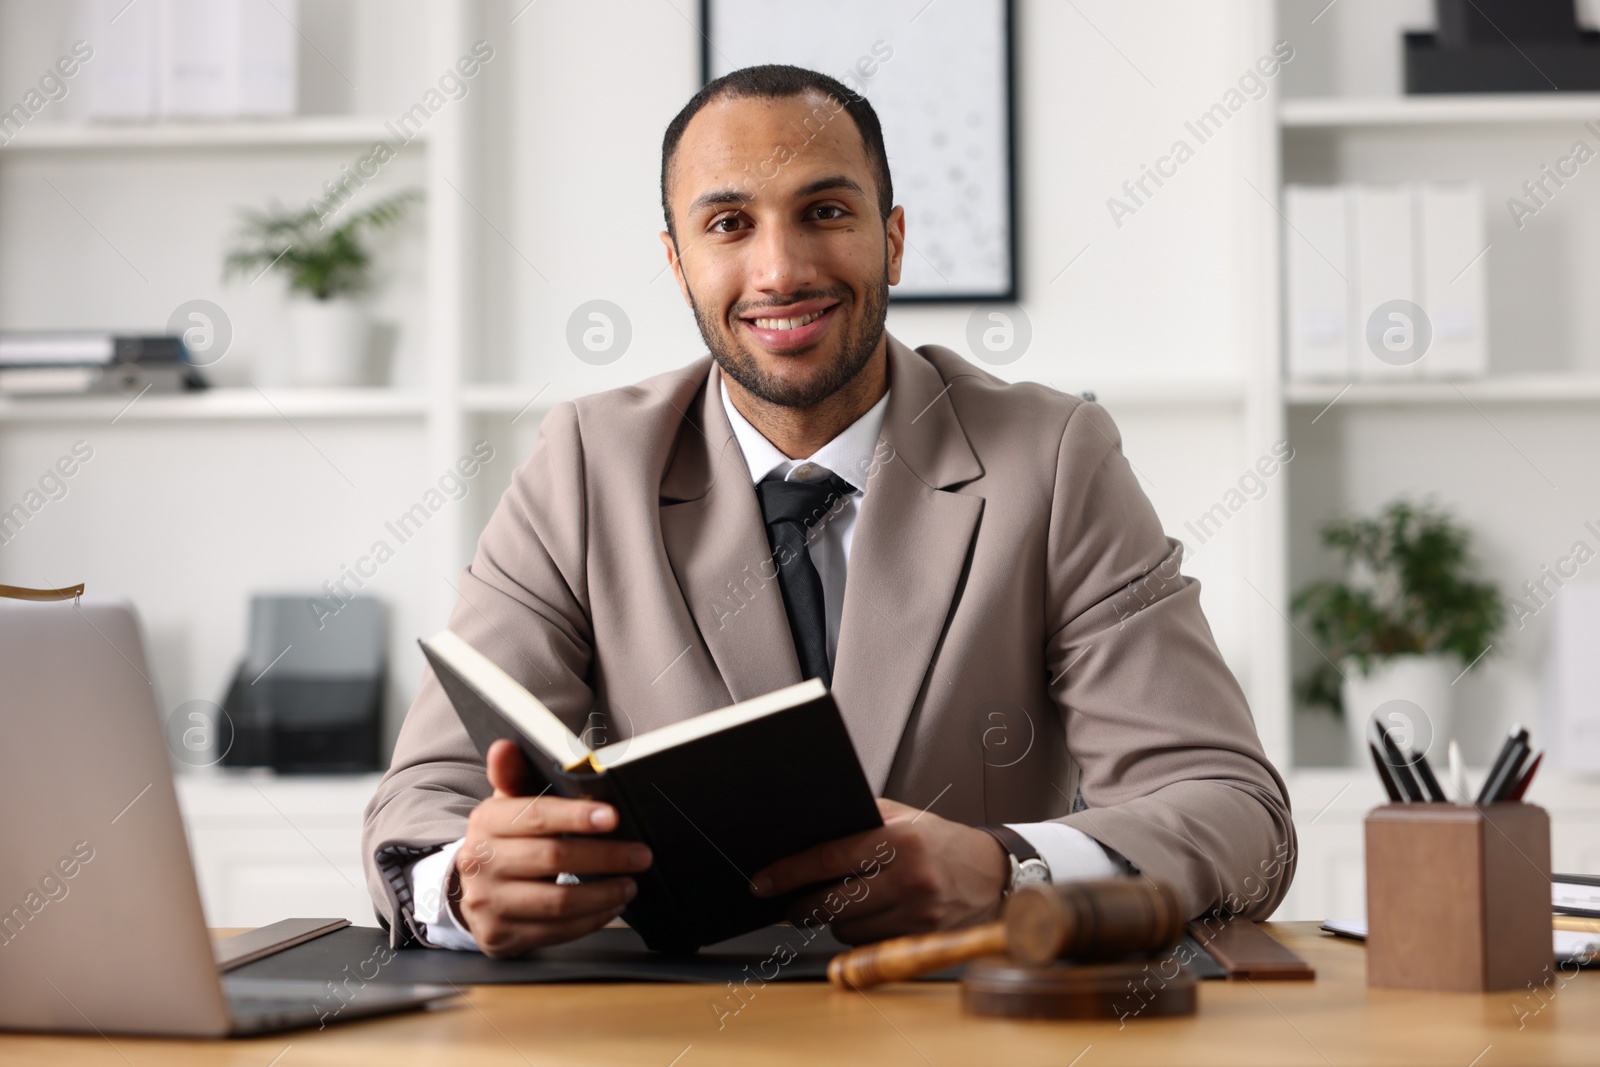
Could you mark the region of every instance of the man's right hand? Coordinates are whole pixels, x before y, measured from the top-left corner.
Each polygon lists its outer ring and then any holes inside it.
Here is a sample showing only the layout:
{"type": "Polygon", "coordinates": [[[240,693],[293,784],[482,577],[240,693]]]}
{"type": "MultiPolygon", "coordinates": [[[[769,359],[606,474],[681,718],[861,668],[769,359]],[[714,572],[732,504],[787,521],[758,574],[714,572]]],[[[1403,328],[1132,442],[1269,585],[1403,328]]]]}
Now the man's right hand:
{"type": "Polygon", "coordinates": [[[563,834],[606,834],[617,827],[617,811],[608,804],[546,795],[532,799],[511,794],[524,775],[524,757],[511,741],[496,740],[488,751],[487,773],[495,794],[474,809],[450,876],[450,905],[486,955],[496,958],[515,956],[534,948],[571,940],[600,928],[619,915],[638,889],[627,873],[646,870],[652,861],[648,847],[636,842],[574,838],[563,834]],[[555,884],[560,872],[576,874],[612,874],[616,877],[570,885],[555,884]]]}

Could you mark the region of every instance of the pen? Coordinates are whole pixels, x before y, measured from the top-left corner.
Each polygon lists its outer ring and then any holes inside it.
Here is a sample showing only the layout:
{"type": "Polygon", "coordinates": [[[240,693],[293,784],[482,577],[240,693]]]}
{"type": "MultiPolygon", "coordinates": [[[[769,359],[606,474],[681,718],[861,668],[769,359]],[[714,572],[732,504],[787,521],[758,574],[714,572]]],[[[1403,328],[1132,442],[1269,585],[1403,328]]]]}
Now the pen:
{"type": "Polygon", "coordinates": [[[1430,802],[1445,803],[1447,799],[1424,753],[1408,750],[1408,754],[1413,757],[1412,768],[1416,773],[1425,791],[1430,802]]]}
{"type": "Polygon", "coordinates": [[[1401,802],[1401,794],[1394,780],[1389,773],[1375,744],[1369,741],[1368,745],[1377,773],[1390,801],[1396,803],[1401,802]]]}
{"type": "Polygon", "coordinates": [[[1536,754],[1518,783],[1512,789],[1506,799],[1510,801],[1520,801],[1525,793],[1545,754],[1541,751],[1536,754]]]}
{"type": "Polygon", "coordinates": [[[1519,739],[1525,742],[1527,737],[1527,730],[1519,724],[1515,724],[1512,728],[1492,764],[1488,775],[1475,801],[1478,805],[1489,803],[1492,796],[1491,786],[1496,784],[1506,762],[1509,758],[1516,743],[1519,739]]]}
{"type": "Polygon", "coordinates": [[[1386,762],[1405,796],[1407,802],[1421,802],[1424,798],[1422,788],[1412,773],[1408,763],[1395,742],[1385,730],[1378,728],[1379,737],[1382,744],[1386,762]]]}
{"type": "Polygon", "coordinates": [[[1526,740],[1519,738],[1513,741],[1509,755],[1500,767],[1497,774],[1486,784],[1488,799],[1487,803],[1496,803],[1501,802],[1520,777],[1521,768],[1529,753],[1530,748],[1526,740]]]}
{"type": "Polygon", "coordinates": [[[1450,740],[1448,747],[1448,764],[1451,783],[1451,788],[1455,801],[1459,803],[1467,802],[1468,790],[1463,762],[1458,741],[1450,740]]]}

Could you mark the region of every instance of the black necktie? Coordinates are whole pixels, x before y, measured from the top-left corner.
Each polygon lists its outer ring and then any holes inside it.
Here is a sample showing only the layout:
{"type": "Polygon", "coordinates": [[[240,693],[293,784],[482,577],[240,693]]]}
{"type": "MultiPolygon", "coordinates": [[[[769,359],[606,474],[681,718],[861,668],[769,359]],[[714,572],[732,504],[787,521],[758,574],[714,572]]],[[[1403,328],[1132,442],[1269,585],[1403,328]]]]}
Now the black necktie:
{"type": "Polygon", "coordinates": [[[807,549],[807,530],[827,521],[839,498],[856,492],[850,484],[831,472],[825,480],[807,482],[770,477],[756,485],[773,553],[779,569],[778,579],[804,679],[818,677],[831,688],[831,670],[827,656],[826,625],[823,585],[807,549]]]}

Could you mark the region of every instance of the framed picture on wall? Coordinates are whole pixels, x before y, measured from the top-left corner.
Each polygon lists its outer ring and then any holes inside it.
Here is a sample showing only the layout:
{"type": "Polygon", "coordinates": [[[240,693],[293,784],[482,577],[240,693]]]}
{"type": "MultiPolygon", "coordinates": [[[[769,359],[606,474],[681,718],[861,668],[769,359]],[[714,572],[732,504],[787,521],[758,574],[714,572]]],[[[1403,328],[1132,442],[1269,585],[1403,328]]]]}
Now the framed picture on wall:
{"type": "Polygon", "coordinates": [[[1017,293],[1011,0],[869,0],[702,0],[703,75],[705,82],[750,64],[787,63],[826,73],[867,98],[880,118],[897,202],[905,208],[907,239],[901,283],[890,291],[895,302],[1015,302],[1017,293]]]}

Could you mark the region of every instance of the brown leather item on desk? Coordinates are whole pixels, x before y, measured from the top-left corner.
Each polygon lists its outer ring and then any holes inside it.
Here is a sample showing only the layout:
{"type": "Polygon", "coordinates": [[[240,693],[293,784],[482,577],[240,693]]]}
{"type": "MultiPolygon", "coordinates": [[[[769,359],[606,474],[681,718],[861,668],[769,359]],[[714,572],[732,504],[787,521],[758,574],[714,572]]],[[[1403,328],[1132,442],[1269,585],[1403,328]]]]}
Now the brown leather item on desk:
{"type": "Polygon", "coordinates": [[[1188,932],[1228,973],[1228,979],[1273,980],[1315,980],[1316,972],[1308,963],[1252,922],[1234,916],[1215,928],[1205,920],[1197,920],[1188,924],[1188,932]]]}
{"type": "Polygon", "coordinates": [[[219,971],[227,972],[351,925],[347,918],[291,918],[213,942],[213,954],[219,971]]]}

